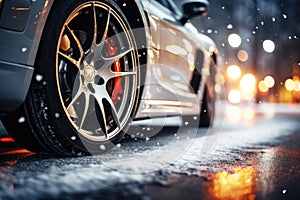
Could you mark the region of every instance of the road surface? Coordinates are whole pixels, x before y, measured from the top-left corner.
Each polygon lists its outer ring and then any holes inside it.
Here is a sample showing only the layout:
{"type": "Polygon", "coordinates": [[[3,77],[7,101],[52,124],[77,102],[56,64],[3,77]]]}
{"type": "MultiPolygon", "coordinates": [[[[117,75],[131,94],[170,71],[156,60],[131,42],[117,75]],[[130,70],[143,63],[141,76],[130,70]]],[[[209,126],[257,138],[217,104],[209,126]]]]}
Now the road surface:
{"type": "Polygon", "coordinates": [[[292,105],[260,104],[260,105],[227,106],[223,113],[219,113],[213,128],[209,129],[200,129],[190,126],[191,122],[183,123],[182,127],[167,127],[145,126],[138,125],[131,127],[129,136],[113,150],[107,154],[95,156],[70,158],[71,157],[56,157],[31,153],[21,148],[2,133],[0,141],[0,199],[131,199],[156,200],[171,199],[175,200],[190,199],[300,199],[300,105],[292,105]]]}

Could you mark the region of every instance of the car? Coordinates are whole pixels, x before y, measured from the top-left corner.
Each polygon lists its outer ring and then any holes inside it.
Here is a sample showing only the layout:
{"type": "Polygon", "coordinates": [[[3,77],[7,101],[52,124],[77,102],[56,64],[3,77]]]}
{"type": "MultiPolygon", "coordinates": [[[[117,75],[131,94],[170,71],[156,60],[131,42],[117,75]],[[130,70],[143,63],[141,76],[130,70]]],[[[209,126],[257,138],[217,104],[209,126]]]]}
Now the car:
{"type": "Polygon", "coordinates": [[[109,150],[121,141],[132,122],[145,119],[174,116],[182,116],[183,120],[190,119],[199,120],[199,127],[208,127],[213,123],[216,95],[214,90],[217,58],[217,49],[213,40],[207,36],[198,32],[190,19],[207,15],[209,3],[207,0],[185,0],[181,1],[163,0],[76,0],[69,1],[48,0],[2,0],[0,4],[1,15],[0,22],[0,106],[1,120],[6,129],[16,142],[27,149],[36,152],[70,156],[98,154],[109,150]]]}

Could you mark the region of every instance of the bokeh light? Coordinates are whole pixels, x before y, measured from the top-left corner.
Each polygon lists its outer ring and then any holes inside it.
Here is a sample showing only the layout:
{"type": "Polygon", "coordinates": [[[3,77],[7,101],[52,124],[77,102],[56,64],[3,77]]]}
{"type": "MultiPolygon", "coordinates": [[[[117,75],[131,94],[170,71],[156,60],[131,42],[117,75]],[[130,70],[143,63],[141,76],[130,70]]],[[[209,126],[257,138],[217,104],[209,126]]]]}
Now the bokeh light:
{"type": "Polygon", "coordinates": [[[231,103],[235,104],[240,103],[241,99],[241,95],[239,91],[235,89],[233,89],[229,91],[228,96],[228,101],[231,103]]]}
{"type": "Polygon", "coordinates": [[[268,92],[269,89],[266,85],[264,81],[260,81],[258,85],[259,91],[262,91],[260,92],[264,93],[268,92]]]}
{"type": "Polygon", "coordinates": [[[248,52],[244,50],[239,50],[237,54],[238,59],[242,62],[246,62],[248,59],[248,52]]]}
{"type": "Polygon", "coordinates": [[[275,81],[273,77],[271,76],[266,76],[264,79],[264,83],[266,87],[270,88],[274,87],[275,83],[275,81]]]}
{"type": "Polygon", "coordinates": [[[294,80],[295,86],[294,90],[297,92],[299,92],[300,90],[300,81],[298,80],[296,80],[295,82],[294,80]]]}
{"type": "Polygon", "coordinates": [[[239,66],[235,65],[232,65],[228,67],[227,70],[227,74],[229,78],[233,79],[237,79],[239,78],[241,74],[241,70],[239,66]]]}
{"type": "Polygon", "coordinates": [[[249,73],[247,74],[245,74],[242,78],[240,82],[240,86],[245,92],[252,93],[255,91],[256,79],[254,75],[249,73]]]}
{"type": "Polygon", "coordinates": [[[265,81],[260,81],[258,85],[258,87],[260,94],[264,96],[268,94],[269,90],[270,89],[266,86],[265,81]]]}
{"type": "Polygon", "coordinates": [[[268,53],[272,53],[275,49],[275,43],[273,41],[269,40],[264,40],[263,43],[263,49],[268,53]]]}
{"type": "Polygon", "coordinates": [[[289,91],[293,91],[295,88],[295,82],[291,79],[287,79],[285,82],[285,88],[289,91]]]}
{"type": "Polygon", "coordinates": [[[241,44],[241,38],[238,34],[233,33],[232,35],[231,33],[228,37],[228,41],[229,45],[235,48],[239,47],[241,44]]]}

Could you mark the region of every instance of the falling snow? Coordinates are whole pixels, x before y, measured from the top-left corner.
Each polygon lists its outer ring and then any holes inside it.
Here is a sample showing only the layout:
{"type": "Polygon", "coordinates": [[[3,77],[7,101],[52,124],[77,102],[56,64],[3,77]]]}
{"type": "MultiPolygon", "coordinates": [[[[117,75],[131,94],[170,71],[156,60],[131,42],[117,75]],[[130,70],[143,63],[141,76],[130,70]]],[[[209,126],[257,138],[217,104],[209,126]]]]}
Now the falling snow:
{"type": "Polygon", "coordinates": [[[18,123],[20,123],[20,124],[25,122],[25,117],[21,117],[18,119],[18,123]]]}
{"type": "Polygon", "coordinates": [[[282,190],[283,195],[284,194],[288,191],[284,189],[285,190],[282,190]]]}
{"type": "Polygon", "coordinates": [[[21,52],[23,53],[27,52],[27,48],[26,47],[22,47],[24,48],[21,48],[21,52]]]}
{"type": "Polygon", "coordinates": [[[104,151],[106,148],[104,145],[100,145],[100,149],[104,151]]]}
{"type": "Polygon", "coordinates": [[[38,82],[40,82],[43,78],[43,76],[38,74],[35,76],[35,77],[38,82]]]}
{"type": "Polygon", "coordinates": [[[283,18],[286,19],[289,17],[285,14],[283,14],[283,18]]]}
{"type": "Polygon", "coordinates": [[[228,24],[227,27],[227,29],[232,29],[233,27],[233,25],[232,24],[228,24]]]}

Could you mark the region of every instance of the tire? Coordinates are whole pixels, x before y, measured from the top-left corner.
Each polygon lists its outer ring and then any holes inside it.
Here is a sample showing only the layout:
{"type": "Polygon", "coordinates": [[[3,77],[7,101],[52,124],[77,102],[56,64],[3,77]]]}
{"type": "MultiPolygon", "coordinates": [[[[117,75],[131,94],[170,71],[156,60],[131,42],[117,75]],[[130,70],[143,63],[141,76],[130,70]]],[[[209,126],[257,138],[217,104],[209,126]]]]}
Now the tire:
{"type": "Polygon", "coordinates": [[[15,112],[3,119],[3,124],[14,139],[22,146],[32,151],[61,155],[88,155],[106,152],[122,139],[135,113],[139,95],[140,71],[138,53],[133,35],[130,30],[130,26],[121,9],[111,0],[96,1],[82,0],[74,0],[72,1],[57,1],[52,9],[45,26],[35,65],[35,72],[27,98],[23,105],[15,112]]]}
{"type": "Polygon", "coordinates": [[[201,107],[201,111],[199,116],[200,118],[199,123],[199,127],[202,127],[207,128],[212,126],[213,124],[215,108],[215,103],[211,97],[211,96],[207,87],[206,87],[204,92],[203,99],[201,107]]]}
{"type": "Polygon", "coordinates": [[[208,87],[206,86],[203,94],[203,98],[200,107],[200,112],[198,116],[194,115],[192,115],[182,116],[183,123],[192,127],[207,128],[212,126],[213,125],[214,115],[215,103],[211,97],[209,93],[208,87]]]}

